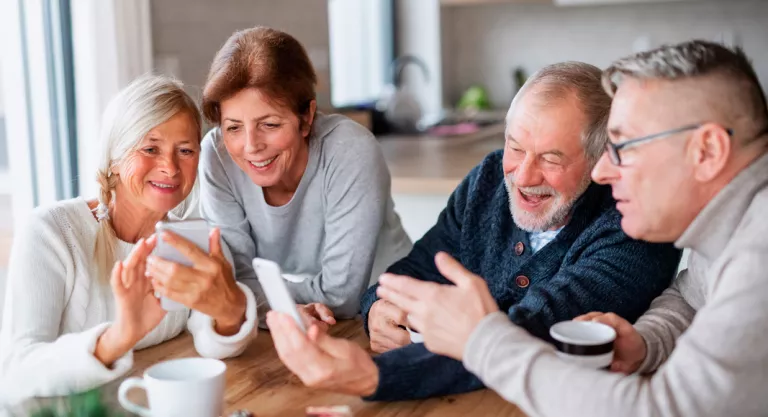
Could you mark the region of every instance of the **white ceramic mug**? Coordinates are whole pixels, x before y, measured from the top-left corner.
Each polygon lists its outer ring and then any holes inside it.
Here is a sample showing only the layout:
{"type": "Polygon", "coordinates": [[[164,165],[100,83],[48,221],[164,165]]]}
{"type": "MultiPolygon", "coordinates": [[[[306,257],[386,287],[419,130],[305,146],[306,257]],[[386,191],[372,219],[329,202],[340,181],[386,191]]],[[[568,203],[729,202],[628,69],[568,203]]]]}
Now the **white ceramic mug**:
{"type": "Polygon", "coordinates": [[[611,327],[601,323],[589,321],[565,321],[553,325],[550,329],[550,335],[555,341],[558,356],[567,361],[591,368],[598,369],[604,369],[609,367],[613,359],[613,344],[616,337],[616,331],[611,327]]]}
{"type": "Polygon", "coordinates": [[[121,383],[118,393],[118,400],[126,410],[144,417],[218,417],[223,414],[226,365],[221,360],[202,358],[185,358],[166,361],[152,366],[144,372],[143,378],[128,378],[121,383]],[[149,408],[142,407],[128,400],[127,395],[132,388],[140,388],[145,390],[148,398],[149,408]]]}

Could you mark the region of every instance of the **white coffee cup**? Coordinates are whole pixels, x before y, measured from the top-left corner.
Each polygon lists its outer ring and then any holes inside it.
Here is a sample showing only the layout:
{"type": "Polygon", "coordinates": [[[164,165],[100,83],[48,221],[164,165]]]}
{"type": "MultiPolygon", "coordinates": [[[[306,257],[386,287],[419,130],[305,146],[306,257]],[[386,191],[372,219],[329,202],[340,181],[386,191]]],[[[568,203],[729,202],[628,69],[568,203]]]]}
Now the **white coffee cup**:
{"type": "Polygon", "coordinates": [[[203,358],[185,358],[162,362],[147,369],[142,378],[132,377],[123,381],[119,387],[118,400],[126,410],[144,417],[218,417],[223,414],[226,365],[220,360],[203,358]],[[149,406],[149,410],[126,399],[128,392],[134,388],[140,388],[146,390],[149,406]]]}
{"type": "Polygon", "coordinates": [[[613,359],[613,344],[616,337],[616,331],[611,327],[601,323],[589,321],[564,321],[553,325],[550,329],[550,335],[555,341],[558,356],[565,360],[585,367],[597,369],[604,369],[609,367],[613,359]]]}

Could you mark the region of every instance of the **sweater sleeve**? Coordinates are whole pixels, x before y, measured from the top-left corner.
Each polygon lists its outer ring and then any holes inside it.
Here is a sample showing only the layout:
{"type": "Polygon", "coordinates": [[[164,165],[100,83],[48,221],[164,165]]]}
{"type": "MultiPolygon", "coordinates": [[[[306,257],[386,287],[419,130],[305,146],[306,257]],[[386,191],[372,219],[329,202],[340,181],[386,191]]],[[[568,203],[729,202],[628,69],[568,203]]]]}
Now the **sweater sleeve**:
{"type": "Polygon", "coordinates": [[[251,290],[245,285],[241,283],[237,284],[246,297],[246,319],[237,334],[229,336],[224,336],[217,333],[214,327],[214,320],[209,316],[197,311],[192,311],[188,324],[188,328],[193,337],[195,347],[198,353],[204,357],[220,359],[237,356],[243,352],[256,334],[258,321],[255,297],[251,290]]]}
{"type": "Polygon", "coordinates": [[[370,133],[359,127],[345,124],[338,127],[328,135],[335,135],[333,148],[326,146],[323,152],[328,152],[323,161],[325,196],[325,237],[321,258],[321,271],[313,277],[299,281],[285,281],[297,303],[322,303],[328,306],[338,318],[352,318],[359,312],[361,296],[369,284],[377,247],[378,237],[385,218],[391,183],[390,174],[379,145],[370,133]]]}
{"type": "MultiPolygon", "coordinates": [[[[532,282],[519,302],[508,310],[509,319],[541,339],[550,340],[549,329],[553,324],[593,311],[613,312],[633,322],[645,312],[654,298],[663,292],[674,276],[680,257],[680,252],[671,244],[653,244],[632,239],[621,230],[618,213],[606,213],[617,218],[601,222],[600,229],[589,234],[585,247],[577,259],[560,269],[548,280],[540,283],[532,282]]],[[[539,266],[531,262],[530,268],[539,266]]]]}
{"type": "Polygon", "coordinates": [[[677,285],[688,273],[687,269],[680,272],[677,280],[657,298],[653,301],[648,311],[640,317],[634,326],[644,339],[647,349],[646,357],[638,370],[639,373],[648,373],[656,371],[661,364],[665,362],[674,349],[676,341],[690,325],[696,313],[695,309],[686,302],[679,290],[677,285]]]}
{"type": "MultiPolygon", "coordinates": [[[[581,255],[574,263],[562,268],[545,282],[532,284],[520,301],[509,309],[507,318],[540,338],[549,340],[548,330],[551,325],[594,310],[613,311],[625,317],[638,317],[669,283],[677,264],[679,253],[672,245],[656,245],[633,240],[619,230],[618,222],[612,222],[599,232],[594,233],[581,255]]],[[[379,366],[380,382],[377,391],[367,400],[405,400],[465,392],[482,388],[483,384],[457,361],[427,352],[417,352],[418,348],[408,346],[379,355],[375,360],[379,366]]],[[[442,277],[433,280],[446,283],[442,277]]]]}
{"type": "Polygon", "coordinates": [[[12,400],[33,396],[56,396],[87,390],[101,385],[122,375],[132,367],[132,351],[128,352],[109,368],[105,366],[93,355],[98,338],[110,325],[106,322],[84,331],[60,335],[60,326],[66,302],[66,281],[74,272],[74,262],[61,232],[52,216],[42,216],[37,211],[25,227],[18,228],[11,254],[7,282],[2,329],[0,333],[0,392],[12,400]]]}
{"type": "Polygon", "coordinates": [[[200,183],[201,187],[200,210],[202,217],[206,219],[211,226],[219,227],[224,241],[230,249],[234,266],[236,279],[249,287],[255,296],[255,300],[257,304],[257,317],[264,319],[269,307],[252,265],[252,260],[256,257],[257,247],[251,235],[251,225],[247,218],[243,207],[235,196],[235,192],[221,160],[220,152],[226,152],[226,149],[218,149],[214,137],[218,132],[215,128],[208,133],[202,143],[202,149],[200,161],[200,183]]]}
{"type": "Polygon", "coordinates": [[[768,405],[768,398],[765,394],[768,345],[765,340],[768,333],[767,306],[768,283],[764,273],[764,252],[741,253],[732,259],[718,277],[721,284],[687,330],[677,341],[676,347],[666,362],[652,376],[624,375],[583,368],[558,359],[552,347],[531,336],[523,329],[512,324],[501,314],[488,315],[474,330],[465,348],[464,365],[504,398],[518,405],[526,415],[533,417],[576,416],[608,417],[619,416],[749,416],[764,415],[768,405]]]}

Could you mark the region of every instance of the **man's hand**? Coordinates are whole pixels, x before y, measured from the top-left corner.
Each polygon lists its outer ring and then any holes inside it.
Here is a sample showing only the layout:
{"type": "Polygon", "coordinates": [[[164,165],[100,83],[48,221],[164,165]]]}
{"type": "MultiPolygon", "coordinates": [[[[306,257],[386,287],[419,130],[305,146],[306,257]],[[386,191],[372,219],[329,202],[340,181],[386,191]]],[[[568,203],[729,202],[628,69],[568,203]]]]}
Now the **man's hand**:
{"type": "Polygon", "coordinates": [[[573,319],[579,321],[593,321],[602,323],[612,327],[616,332],[617,336],[614,342],[614,357],[611,365],[610,370],[614,372],[620,372],[626,374],[630,374],[638,370],[646,356],[647,352],[647,348],[644,340],[634,327],[626,320],[613,313],[592,312],[573,319]]]}
{"type": "Polygon", "coordinates": [[[489,291],[485,280],[469,271],[449,255],[441,252],[436,255],[435,262],[441,274],[456,285],[444,285],[416,280],[412,278],[387,274],[382,275],[377,293],[382,298],[387,300],[407,312],[409,322],[423,335],[426,347],[432,352],[462,360],[465,346],[471,334],[483,318],[492,313],[498,311],[498,306],[489,291]]]}
{"type": "Polygon", "coordinates": [[[368,318],[368,327],[370,335],[370,345],[372,350],[377,353],[381,353],[401,347],[411,343],[409,333],[405,329],[399,326],[407,326],[406,312],[385,300],[377,300],[371,307],[368,318]]]}
{"type": "Polygon", "coordinates": [[[314,325],[309,328],[306,335],[299,329],[292,318],[282,313],[271,311],[267,314],[267,322],[279,357],[289,370],[298,376],[305,385],[309,387],[337,392],[351,395],[366,396],[372,395],[378,387],[379,375],[378,368],[369,355],[362,347],[348,340],[333,338],[314,325]]]}

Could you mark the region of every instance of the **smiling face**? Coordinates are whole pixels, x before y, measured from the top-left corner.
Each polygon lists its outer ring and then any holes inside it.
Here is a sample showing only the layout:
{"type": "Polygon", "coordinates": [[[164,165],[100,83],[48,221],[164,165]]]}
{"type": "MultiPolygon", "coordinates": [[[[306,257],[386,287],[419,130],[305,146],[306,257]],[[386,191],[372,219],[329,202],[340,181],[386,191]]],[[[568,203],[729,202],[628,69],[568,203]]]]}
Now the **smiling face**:
{"type": "Polygon", "coordinates": [[[115,189],[118,201],[127,203],[134,207],[143,209],[151,212],[164,214],[176,207],[189,195],[195,183],[200,150],[200,132],[195,119],[186,112],[179,112],[168,120],[149,131],[141,141],[136,149],[131,151],[112,168],[112,172],[120,177],[115,189]]]}
{"type": "Polygon", "coordinates": [[[574,93],[557,100],[544,100],[536,95],[538,88],[534,86],[519,99],[514,102],[508,120],[503,162],[506,186],[509,194],[510,208],[515,222],[521,229],[533,232],[558,229],[567,222],[572,206],[590,184],[589,172],[590,168],[582,143],[582,134],[587,122],[574,93]]]}
{"type": "Polygon", "coordinates": [[[308,161],[308,137],[314,114],[314,100],[307,117],[300,118],[289,109],[276,103],[254,88],[246,88],[225,100],[221,101],[221,130],[227,150],[234,161],[249,177],[253,183],[267,189],[273,187],[292,192],[297,187],[308,161]]]}

